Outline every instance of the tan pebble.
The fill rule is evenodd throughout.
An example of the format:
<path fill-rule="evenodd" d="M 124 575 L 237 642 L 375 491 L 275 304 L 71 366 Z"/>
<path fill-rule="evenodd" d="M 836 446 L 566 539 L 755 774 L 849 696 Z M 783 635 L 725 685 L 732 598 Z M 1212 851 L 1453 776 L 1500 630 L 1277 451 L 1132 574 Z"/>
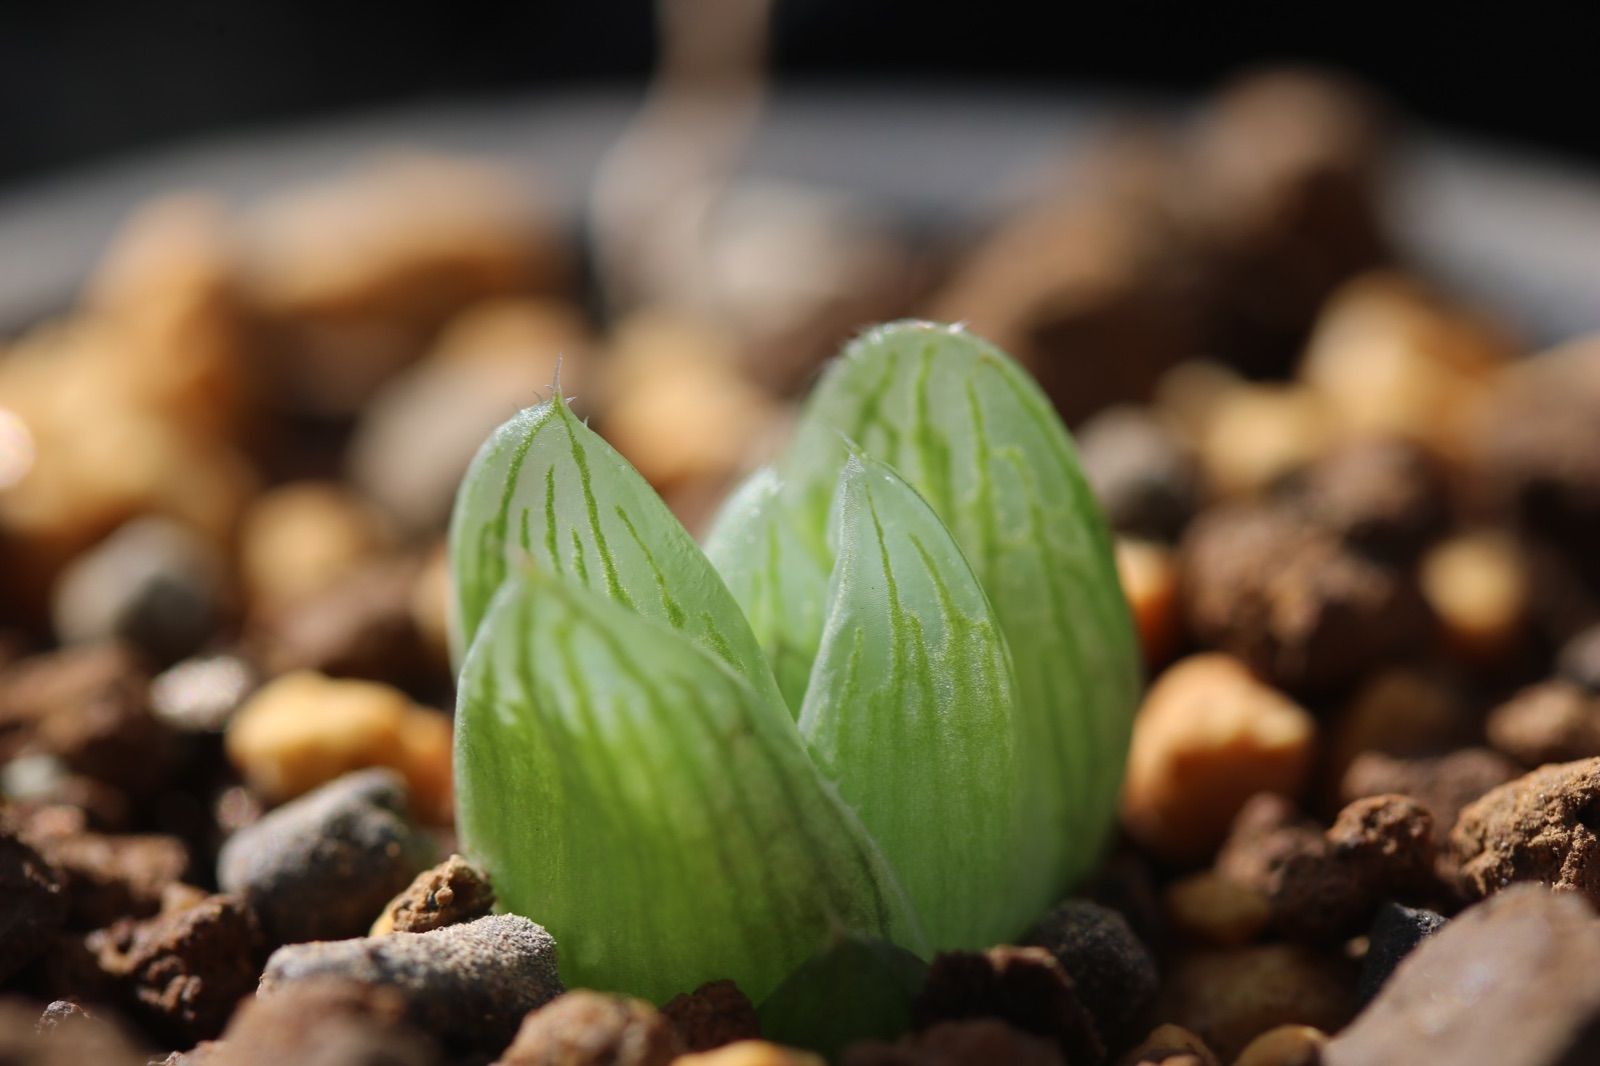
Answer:
<path fill-rule="evenodd" d="M 1203 951 L 1180 959 L 1171 969 L 1162 1004 L 1166 1015 L 1201 1036 L 1225 1059 L 1237 1055 L 1256 1037 L 1279 1026 L 1298 1023 L 1330 1032 L 1344 1026 L 1353 1012 L 1354 973 L 1346 961 L 1293 945 L 1275 944 L 1236 949 Z"/>
<path fill-rule="evenodd" d="M 275 803 L 288 800 L 353 770 L 382 766 L 398 770 L 407 780 L 419 812 L 433 822 L 449 818 L 450 751 L 450 724 L 445 716 L 417 706 L 395 688 L 374 682 L 330 678 L 303 670 L 279 677 L 256 692 L 232 718 L 224 738 L 228 757 L 253 790 Z"/>
<path fill-rule="evenodd" d="M 160 417 L 221 438 L 235 432 L 249 392 L 245 362 L 249 326 L 238 293 L 236 251 L 222 204 L 207 195 L 180 194 L 157 199 L 139 207 L 119 230 L 87 286 L 81 306 L 115 332 L 117 352 L 107 367 L 132 403 Z"/>
<path fill-rule="evenodd" d="M 1164 420 L 1192 444 L 1198 443 L 1228 397 L 1244 386 L 1244 381 L 1235 370 L 1222 364 L 1199 360 L 1192 360 L 1176 365 L 1162 375 L 1155 390 L 1155 407 Z"/>
<path fill-rule="evenodd" d="M 1301 369 L 1301 377 L 1324 397 L 1343 431 L 1395 433 L 1421 442 L 1448 456 L 1461 451 L 1464 432 L 1494 388 L 1496 372 L 1514 355 L 1514 346 L 1500 328 L 1475 313 L 1450 304 L 1413 279 L 1390 273 L 1373 273 L 1350 281 L 1330 298 L 1316 324 Z"/>
<path fill-rule="evenodd" d="M 221 546 L 231 534 L 241 508 L 256 489 L 256 477 L 248 462 L 228 443 L 146 405 L 122 380 L 120 335 L 102 322 L 75 319 L 42 324 L 9 347 L 0 365 L 0 493 L 0 596 L 19 616 L 37 612 L 45 605 L 54 576 L 72 557 L 134 515 L 155 514 L 176 518 Z"/>
<path fill-rule="evenodd" d="M 1177 566 L 1171 549 L 1153 542 L 1123 537 L 1116 541 L 1115 559 L 1120 581 L 1135 622 L 1146 665 L 1159 666 L 1171 656 L 1179 637 L 1179 618 L 1177 601 L 1178 581 Z"/>
<path fill-rule="evenodd" d="M 1253 941 L 1265 930 L 1270 918 L 1269 900 L 1262 892 L 1212 871 L 1204 871 L 1179 879 L 1168 886 L 1163 900 L 1166 917 L 1175 931 L 1199 941 L 1219 947 L 1240 947 Z"/>
<path fill-rule="evenodd" d="M 450 825 L 453 818 L 453 731 L 451 721 L 446 715 L 427 708 L 415 707 L 407 716 L 402 734 L 401 758 L 396 767 L 406 779 L 420 818 L 433 824 Z"/>
<path fill-rule="evenodd" d="M 262 494 L 243 516 L 239 536 L 239 565 L 246 592 L 253 610 L 275 610 L 326 589 L 388 543 L 389 538 L 381 516 L 371 507 L 335 483 L 306 481 L 287 484 Z"/>
<path fill-rule="evenodd" d="M 564 395 L 578 399 L 585 414 L 591 412 L 587 352 L 591 343 L 572 308 L 554 301 L 502 299 L 474 305 L 455 317 L 424 359 L 387 380 L 360 413 L 346 452 L 346 469 L 352 484 L 410 533 L 433 533 L 447 525 L 455 492 L 480 444 L 517 408 L 542 402 L 558 382 Z"/>
<path fill-rule="evenodd" d="M 254 210 L 244 221 L 251 296 L 267 313 L 295 318 L 346 318 L 357 315 L 390 316 L 402 323 L 417 318 L 430 319 L 475 298 L 548 287 L 565 272 L 564 252 L 547 228 L 548 220 L 532 209 L 526 184 L 500 169 L 466 161 L 416 155 L 381 161 L 320 185 L 301 187 Z"/>
<path fill-rule="evenodd" d="M 658 491 L 668 494 L 709 480 L 723 483 L 759 459 L 752 453 L 765 436 L 775 408 L 765 393 L 742 379 L 729 339 L 704 322 L 662 311 L 642 311 L 621 322 L 614 333 L 601 426 L 604 435 Z"/>
<path fill-rule="evenodd" d="M 1219 1060 L 1201 1037 L 1179 1025 L 1164 1024 L 1155 1028 L 1147 1037 L 1120 1060 L 1122 1066 L 1143 1066 L 1147 1064 L 1169 1066 L 1186 1058 L 1192 1060 L 1193 1066 L 1220 1066 Z"/>
<path fill-rule="evenodd" d="M 428 358 L 442 361 L 487 362 L 511 361 L 536 363 L 547 384 L 551 382 L 559 360 L 563 391 L 580 394 L 585 387 L 584 371 L 587 364 L 587 351 L 592 342 L 587 325 L 573 303 L 553 298 L 518 298 L 494 298 L 472 305 L 450 320 L 437 340 Z"/>
<path fill-rule="evenodd" d="M 1529 603 L 1529 582 L 1526 565 L 1513 539 L 1500 533 L 1468 533 L 1449 539 L 1426 552 L 1418 574 L 1423 595 L 1439 620 L 1446 648 L 1466 663 L 1502 659 L 1517 648 Z"/>
<path fill-rule="evenodd" d="M 564 244 L 524 176 L 459 159 L 414 156 L 379 161 L 320 185 L 303 186 L 252 209 L 242 220 L 246 293 L 262 325 L 267 384 L 294 408 L 342 416 L 354 415 L 391 374 L 422 355 L 440 327 L 460 311 L 487 298 L 552 290 L 565 284 L 568 263 Z"/>
<path fill-rule="evenodd" d="M 493 1066 L 665 1066 L 681 1057 L 683 1047 L 668 1021 L 647 1002 L 581 989 L 563 994 L 525 1017 L 513 1041 Z"/>
<path fill-rule="evenodd" d="M 758 1040 L 737 1041 L 714 1050 L 681 1056 L 673 1061 L 673 1066 L 825 1066 L 824 1060 L 816 1055 Z"/>
<path fill-rule="evenodd" d="M 1198 440 L 1198 454 L 1209 483 L 1226 495 L 1249 495 L 1259 493 L 1286 475 L 1307 465 L 1327 449 L 1332 439 L 1329 415 L 1322 398 L 1311 390 L 1298 386 L 1249 384 L 1222 396 Z"/>
<path fill-rule="evenodd" d="M 1289 1024 L 1272 1029 L 1252 1040 L 1235 1061 L 1233 1066 L 1317 1066 L 1321 1061 L 1321 1049 L 1328 1041 L 1328 1035 L 1320 1029 L 1305 1025 Z"/>
<path fill-rule="evenodd" d="M 447 664 L 449 660 L 449 626 L 448 617 L 451 588 L 448 551 L 446 544 L 441 541 L 427 556 L 415 579 L 410 600 L 410 609 L 413 622 L 428 652 L 438 664 Z"/>
<path fill-rule="evenodd" d="M 1264 791 L 1296 796 L 1306 784 L 1314 749 L 1315 725 L 1310 715 L 1282 694 L 1255 679 L 1238 660 L 1218 652 L 1191 656 L 1169 667 L 1150 689 L 1135 721 L 1122 802 L 1123 823 L 1140 844 L 1171 861 L 1200 861 L 1221 842 L 1235 814 L 1251 796 Z"/>

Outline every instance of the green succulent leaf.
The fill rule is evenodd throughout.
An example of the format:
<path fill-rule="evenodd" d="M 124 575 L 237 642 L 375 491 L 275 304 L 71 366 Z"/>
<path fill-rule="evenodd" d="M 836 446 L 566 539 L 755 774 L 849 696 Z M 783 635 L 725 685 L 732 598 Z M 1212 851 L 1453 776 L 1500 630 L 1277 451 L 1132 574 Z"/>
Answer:
<path fill-rule="evenodd" d="M 983 590 L 945 526 L 922 498 L 891 469 L 870 459 L 852 457 L 840 478 L 835 512 L 837 556 L 831 580 L 829 612 L 799 722 L 813 759 L 858 814 L 894 864 L 936 950 L 984 947 L 1012 936 L 1055 900 L 1054 865 L 1048 850 L 1037 846 L 1039 762 L 1019 751 L 1019 715 L 1006 641 Z"/>
<path fill-rule="evenodd" d="M 893 1040 L 911 1029 L 913 1004 L 922 987 L 928 967 L 921 959 L 892 943 L 849 934 L 794 970 L 757 1009 L 763 1038 L 776 1043 L 811 1050 L 835 1062 L 847 1046 L 861 1040 Z"/>
<path fill-rule="evenodd" d="M 739 674 L 683 632 L 530 565 L 507 580 L 483 621 L 463 672 L 457 722 L 458 821 L 463 841 L 491 870 L 503 906 L 538 918 L 558 938 L 567 983 L 622 991 L 659 1001 L 706 980 L 731 977 L 752 996 L 761 997 L 840 929 L 857 930 L 923 950 L 918 920 L 873 840 L 812 766 L 792 721 Z"/>
<path fill-rule="evenodd" d="M 790 710 L 798 716 L 811 674 L 817 639 L 823 625 L 831 558 L 825 544 L 806 540 L 795 520 L 795 513 L 785 505 L 780 482 L 771 468 L 757 470 L 728 498 L 706 540 L 705 553 L 745 611 L 751 627 L 766 654 Z"/>
<path fill-rule="evenodd" d="M 455 587 L 452 635 L 456 659 L 470 645 L 494 594 L 523 561 L 574 582 L 642 616 L 662 622 L 733 667 L 763 697 L 781 703 L 767 660 L 735 600 L 697 545 L 650 486 L 616 451 L 583 423 L 559 396 L 523 411 L 496 430 L 476 456 L 459 493 L 451 523 L 450 548 Z"/>
<path fill-rule="evenodd" d="M 1028 375 L 996 348 L 957 327 L 906 321 L 875 329 L 854 342 L 828 370 L 806 407 L 787 461 L 778 470 L 787 502 L 794 508 L 804 536 L 820 540 L 827 527 L 831 497 L 850 439 L 858 449 L 892 466 L 921 494 L 953 534 L 997 614 L 1012 652 L 1023 747 L 1045 761 L 1038 800 L 1049 814 L 1049 831 L 1039 845 L 1053 855 L 1060 888 L 1086 872 L 1111 829 L 1138 686 L 1137 651 L 1103 519 L 1080 470 L 1071 441 L 1049 402 Z"/>

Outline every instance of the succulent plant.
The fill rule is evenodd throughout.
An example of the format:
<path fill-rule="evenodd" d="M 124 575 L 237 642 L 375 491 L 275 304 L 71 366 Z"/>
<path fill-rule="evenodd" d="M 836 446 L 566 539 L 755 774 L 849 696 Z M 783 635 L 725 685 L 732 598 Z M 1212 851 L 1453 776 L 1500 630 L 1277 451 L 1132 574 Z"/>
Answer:
<path fill-rule="evenodd" d="M 758 999 L 843 931 L 914 951 L 981 947 L 1016 935 L 1089 868 L 1110 830 L 1138 681 L 1135 644 L 1104 527 L 1062 425 L 1033 381 L 1000 351 L 958 327 L 908 321 L 878 328 L 855 341 L 822 377 L 783 461 L 754 475 L 725 504 L 702 551 L 646 482 L 557 396 L 503 424 L 481 449 L 459 493 L 451 531 L 456 650 L 464 649 L 457 723 L 458 816 L 463 845 L 490 869 L 504 907 L 543 922 L 559 938 L 568 982 L 660 999 L 709 979 L 731 977 Z"/>

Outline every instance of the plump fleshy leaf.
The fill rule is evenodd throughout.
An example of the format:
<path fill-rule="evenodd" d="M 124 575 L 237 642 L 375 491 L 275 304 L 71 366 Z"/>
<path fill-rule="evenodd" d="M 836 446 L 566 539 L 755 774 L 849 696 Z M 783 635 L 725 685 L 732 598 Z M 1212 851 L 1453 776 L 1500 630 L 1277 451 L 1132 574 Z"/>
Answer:
<path fill-rule="evenodd" d="M 459 492 L 451 526 L 451 563 L 454 580 L 453 648 L 459 664 L 501 582 L 523 561 L 577 583 L 642 616 L 663 622 L 734 668 L 765 698 L 782 702 L 764 656 L 739 607 L 712 566 L 669 509 L 632 466 L 578 418 L 560 397 L 523 411 L 498 428 L 477 454 Z"/>
<path fill-rule="evenodd" d="M 848 934 L 791 973 L 758 1008 L 762 1037 L 772 1042 L 813 1051 L 836 1062 L 847 1046 L 861 1040 L 893 1040 L 912 1028 L 914 1003 L 929 969 L 922 960 L 892 943 Z"/>
<path fill-rule="evenodd" d="M 767 656 L 789 708 L 798 716 L 810 676 L 818 635 L 822 629 L 831 559 L 825 544 L 803 538 L 794 511 L 784 505 L 779 479 L 769 467 L 756 471 L 728 498 L 705 542 L 705 553 L 745 611 L 750 625 Z"/>
<path fill-rule="evenodd" d="M 907 321 L 875 329 L 854 342 L 825 374 L 802 416 L 788 460 L 778 468 L 783 490 L 809 537 L 826 528 L 831 495 L 850 440 L 860 450 L 892 466 L 923 496 L 953 534 L 999 617 L 1011 648 L 1023 721 L 1022 744 L 1044 750 L 1053 769 L 1042 800 L 1051 814 L 1052 832 L 1038 845 L 1056 854 L 1059 886 L 1086 872 L 1111 827 L 1139 681 L 1134 635 L 1112 561 L 1108 531 L 1080 470 L 1070 439 L 1045 396 L 1025 373 L 999 350 L 957 327 Z"/>
<path fill-rule="evenodd" d="M 835 514 L 837 557 L 831 578 L 828 616 L 798 725 L 816 763 L 860 816 L 894 865 L 935 949 L 982 948 L 1012 936 L 1053 902 L 1055 871 L 1049 850 L 1040 846 L 1039 778 L 1047 768 L 1020 750 L 1010 655 L 985 594 L 948 531 L 922 498 L 892 470 L 874 460 L 852 457 L 840 478 Z"/>
<path fill-rule="evenodd" d="M 458 821 L 464 845 L 487 865 L 505 908 L 537 917 L 557 937 L 567 984 L 623 991 L 657 1001 L 707 980 L 731 977 L 751 995 L 760 998 L 843 927 L 922 950 L 923 940 L 913 912 L 870 836 L 811 766 L 793 722 L 718 658 L 683 634 L 566 580 L 528 566 L 505 583 L 483 623 L 462 675 L 457 720 Z"/>

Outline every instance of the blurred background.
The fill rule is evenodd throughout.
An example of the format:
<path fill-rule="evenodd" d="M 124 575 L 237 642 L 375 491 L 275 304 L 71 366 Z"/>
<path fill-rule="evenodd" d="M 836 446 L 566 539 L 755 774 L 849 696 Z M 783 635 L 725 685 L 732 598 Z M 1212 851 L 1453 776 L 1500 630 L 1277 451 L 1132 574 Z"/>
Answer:
<path fill-rule="evenodd" d="M 445 693 L 443 533 L 455 487 L 479 441 L 511 412 L 561 386 L 697 533 L 733 482 L 781 448 L 795 410 L 827 358 L 866 325 L 908 315 L 962 321 L 1015 355 L 1079 434 L 1087 467 L 1120 533 L 1151 547 L 1168 590 L 1158 663 L 1185 640 L 1171 613 L 1179 541 L 1197 508 L 1276 496 L 1349 443 L 1382 442 L 1375 471 L 1449 469 L 1453 516 L 1550 540 L 1541 630 L 1553 640 L 1600 613 L 1600 566 L 1585 548 L 1600 527 L 1600 475 L 1568 457 L 1600 452 L 1594 344 L 1531 375 L 1520 358 L 1600 329 L 1600 125 L 1573 119 L 1591 70 L 1578 27 L 1464 12 L 1412 25 L 1334 10 L 757 0 L 339 5 L 241 0 L 226 4 L 8 3 L 0 41 L 0 620 L 33 644 L 121 636 L 161 663 L 235 641 L 269 674 L 302 667 Z"/>
<path fill-rule="evenodd" d="M 235 0 L 229 3 L 12 0 L 6 7 L 0 43 L 0 178 L 12 180 L 178 138 L 442 96 L 477 96 L 596 83 L 640 85 L 652 63 L 655 16 L 643 0 L 579 2 L 468 0 L 447 5 L 403 0 L 382 7 L 289 0 Z M 983 4 L 782 0 L 775 7 L 772 53 L 777 77 L 789 83 L 843 78 L 881 83 L 955 82 L 971 86 L 1120 87 L 1181 94 L 1202 93 L 1245 66 L 1296 59 L 1344 69 L 1379 87 L 1409 113 L 1456 130 L 1592 160 L 1600 156 L 1600 125 L 1582 118 L 1579 103 L 1593 92 L 1591 42 L 1572 12 L 1457 8 L 1445 18 L 1362 17 L 1344 6 L 1121 4 L 1044 4 L 1005 0 Z"/>

